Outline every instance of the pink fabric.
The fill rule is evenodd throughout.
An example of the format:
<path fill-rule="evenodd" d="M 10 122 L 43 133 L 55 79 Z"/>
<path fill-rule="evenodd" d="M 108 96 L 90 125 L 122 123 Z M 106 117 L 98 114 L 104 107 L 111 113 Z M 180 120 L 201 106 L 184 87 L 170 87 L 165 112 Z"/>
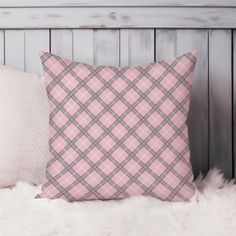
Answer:
<path fill-rule="evenodd" d="M 45 74 L 50 105 L 50 159 L 47 166 L 46 179 L 39 197 L 54 198 L 63 198 L 70 201 L 81 200 L 106 199 L 120 199 L 135 195 L 147 195 L 164 200 L 175 201 L 185 201 L 190 199 L 193 195 L 195 187 L 192 181 L 193 175 L 189 159 L 188 130 L 186 123 L 189 107 L 192 76 L 195 66 L 196 58 L 194 53 L 188 53 L 173 60 L 154 63 L 133 68 L 89 65 L 66 60 L 52 54 L 44 52 L 41 57 Z"/>

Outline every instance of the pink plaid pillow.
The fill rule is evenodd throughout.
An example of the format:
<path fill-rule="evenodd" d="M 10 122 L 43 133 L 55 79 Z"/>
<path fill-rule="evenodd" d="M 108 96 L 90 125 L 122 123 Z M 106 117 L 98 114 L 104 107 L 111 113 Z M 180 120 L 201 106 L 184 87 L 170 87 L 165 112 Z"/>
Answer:
<path fill-rule="evenodd" d="M 120 199 L 135 195 L 147 195 L 164 200 L 173 201 L 187 201 L 193 196 L 195 187 L 192 181 L 193 175 L 189 159 L 188 130 L 186 123 L 188 113 L 192 80 L 192 74 L 195 68 L 196 58 L 194 53 L 188 53 L 173 60 L 154 63 L 133 68 L 90 65 L 75 62 L 44 52 L 41 57 L 46 79 L 47 90 L 50 106 L 50 159 L 47 165 L 46 180 L 38 197 L 54 199 L 61 198 L 71 201 L 79 200 L 108 199 Z"/>

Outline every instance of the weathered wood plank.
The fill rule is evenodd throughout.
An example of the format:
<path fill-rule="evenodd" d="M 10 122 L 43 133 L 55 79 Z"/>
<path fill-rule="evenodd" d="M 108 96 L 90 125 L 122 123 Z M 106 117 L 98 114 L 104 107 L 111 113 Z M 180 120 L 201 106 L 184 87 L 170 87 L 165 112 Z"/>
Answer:
<path fill-rule="evenodd" d="M 135 66 L 144 64 L 152 62 L 155 60 L 154 55 L 155 55 L 154 48 L 154 30 L 150 29 L 140 29 L 138 30 L 134 29 L 131 29 L 127 30 L 121 30 L 120 35 L 120 43 L 121 47 L 120 54 L 120 64 L 123 66 L 132 65 L 130 66 Z"/>
<path fill-rule="evenodd" d="M 73 41 L 72 30 L 51 30 L 51 52 L 62 57 L 70 59 L 73 59 Z"/>
<path fill-rule="evenodd" d="M 25 38 L 24 34 L 25 34 L 24 30 L 6 30 L 5 33 L 5 65 L 10 66 L 17 69 L 24 71 L 25 67 L 25 59 L 24 61 L 25 55 L 25 45 L 24 38 Z"/>
<path fill-rule="evenodd" d="M 42 68 L 41 63 L 39 57 L 39 52 L 43 50 L 49 51 L 49 30 L 5 30 L 5 63 L 7 66 L 11 66 L 17 69 L 24 71 L 38 74 L 42 74 Z"/>
<path fill-rule="evenodd" d="M 104 0 L 100 1 L 96 0 L 77 0 L 73 1 L 61 0 L 49 0 L 45 1 L 35 0 L 23 0 L 19 1 L 13 0 L 1 0 L 0 7 L 41 7 L 56 6 L 60 7 L 77 6 L 135 6 L 187 6 L 185 7 L 192 6 L 226 6 L 230 7 L 232 6 L 236 6 L 235 0 L 197 0 L 199 1 L 193 0 L 145 0 L 147 1 L 139 0 L 134 1 L 132 0 Z"/>
<path fill-rule="evenodd" d="M 217 8 L 207 7 L 203 8 L 165 7 L 139 7 L 135 8 L 121 7 L 85 7 L 79 8 L 67 7 L 65 8 L 61 7 L 55 8 L 50 8 L 23 8 L 0 8 L 0 28 L 71 28 L 152 28 L 236 28 L 236 8 Z"/>
<path fill-rule="evenodd" d="M 1 30 L 0 33 L 0 64 L 3 65 L 5 64 L 5 48 L 4 50 L 5 44 L 5 34 L 3 30 Z"/>
<path fill-rule="evenodd" d="M 25 71 L 38 74 L 41 75 L 43 74 L 41 63 L 39 56 L 39 52 L 42 51 L 49 51 L 49 44 L 50 46 L 49 37 L 49 30 L 26 30 L 25 33 Z"/>
<path fill-rule="evenodd" d="M 94 59 L 94 63 L 97 64 L 107 65 L 118 66 L 119 64 L 119 30 L 95 30 L 94 33 L 94 54 L 95 52 Z"/>
<path fill-rule="evenodd" d="M 94 62 L 94 30 L 90 29 L 80 29 L 78 30 L 73 30 L 73 58 L 75 61 L 91 64 L 95 63 Z"/>
<path fill-rule="evenodd" d="M 231 30 L 211 30 L 209 36 L 209 90 L 210 108 L 209 106 L 210 124 L 209 132 L 210 138 L 209 147 L 210 155 L 209 159 L 210 163 L 210 167 L 216 166 L 221 169 L 222 169 L 226 177 L 231 178 L 232 176 L 232 104 L 232 65 Z"/>
<path fill-rule="evenodd" d="M 172 58 L 176 57 L 177 37 L 177 31 L 175 30 L 156 30 L 156 59 L 157 61 L 160 60 Z"/>
<path fill-rule="evenodd" d="M 232 177 L 236 178 L 236 30 L 234 30 L 233 33 L 233 142 L 234 140 L 233 146 L 234 154 L 233 165 L 234 163 L 233 170 L 234 176 Z"/>
<path fill-rule="evenodd" d="M 130 66 L 130 51 L 129 53 L 130 49 L 129 36 L 129 29 L 121 29 L 120 32 L 120 66 Z"/>
<path fill-rule="evenodd" d="M 208 170 L 208 30 L 177 30 L 177 56 L 193 50 L 197 50 L 198 54 L 198 59 L 195 72 L 193 83 L 189 116 L 188 124 L 189 130 L 189 137 L 191 156 L 191 160 L 195 176 L 198 176 L 199 172 L 206 174 Z"/>
<path fill-rule="evenodd" d="M 208 169 L 208 34 L 207 30 L 156 30 L 156 60 L 161 60 L 175 57 L 194 49 L 198 51 L 198 62 L 196 68 L 193 84 L 193 87 L 191 100 L 189 118 L 189 136 L 191 156 L 191 160 L 195 176 L 197 176 L 200 171 L 205 174 Z"/>

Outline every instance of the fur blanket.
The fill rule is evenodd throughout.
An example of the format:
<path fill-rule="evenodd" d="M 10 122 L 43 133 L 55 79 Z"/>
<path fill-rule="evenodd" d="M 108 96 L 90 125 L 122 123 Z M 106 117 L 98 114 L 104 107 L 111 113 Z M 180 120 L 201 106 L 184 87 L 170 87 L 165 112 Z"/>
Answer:
<path fill-rule="evenodd" d="M 69 203 L 63 200 L 34 199 L 34 197 L 39 191 L 41 187 L 35 187 L 25 183 L 20 183 L 12 189 L 0 189 L 0 235 L 5 236 L 103 236 L 175 236 L 232 236 L 236 235 L 236 185 L 232 182 L 225 181 L 222 174 L 217 170 L 211 170 L 205 179 L 200 178 L 196 181 L 198 189 L 194 197 L 190 203 L 174 203 L 164 202 L 146 197 L 134 197 L 120 201 L 111 201 L 81 202 Z"/>

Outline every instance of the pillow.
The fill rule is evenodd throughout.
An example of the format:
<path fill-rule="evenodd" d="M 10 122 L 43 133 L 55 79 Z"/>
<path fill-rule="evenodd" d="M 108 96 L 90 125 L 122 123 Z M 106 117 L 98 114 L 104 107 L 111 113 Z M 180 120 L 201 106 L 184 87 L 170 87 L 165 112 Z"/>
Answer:
<path fill-rule="evenodd" d="M 192 181 L 193 175 L 189 159 L 188 130 L 186 123 L 189 107 L 192 76 L 195 66 L 196 58 L 194 53 L 188 53 L 173 60 L 159 62 L 132 68 L 91 65 L 74 62 L 49 53 L 45 52 L 41 54 L 41 58 L 45 74 L 47 90 L 50 106 L 50 155 L 46 173 L 46 180 L 38 197 L 54 199 L 63 198 L 69 201 L 81 200 L 110 199 L 120 199 L 135 195 L 146 195 L 168 201 L 187 201 L 193 196 L 195 187 Z"/>
<path fill-rule="evenodd" d="M 48 155 L 48 128 L 49 112 L 48 101 L 46 91 L 44 84 L 44 79 L 40 78 L 36 75 L 21 72 L 4 66 L 0 66 L 0 187 L 6 187 L 15 185 L 16 182 L 20 180 L 29 182 L 35 184 L 41 184 L 45 177 L 45 171 Z"/>

